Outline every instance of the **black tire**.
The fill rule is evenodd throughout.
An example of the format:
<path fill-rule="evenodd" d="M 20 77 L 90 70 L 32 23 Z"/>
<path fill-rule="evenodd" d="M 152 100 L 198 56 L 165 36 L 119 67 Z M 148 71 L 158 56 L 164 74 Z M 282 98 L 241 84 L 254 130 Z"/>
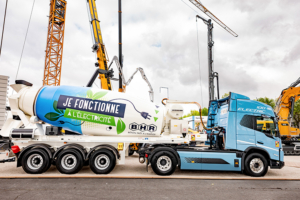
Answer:
<path fill-rule="evenodd" d="M 22 158 L 22 167 L 25 172 L 29 174 L 40 174 L 47 171 L 50 164 L 50 159 L 47 153 L 42 149 L 31 149 L 26 152 Z"/>
<path fill-rule="evenodd" d="M 116 159 L 114 153 L 109 150 L 105 149 L 99 149 L 92 153 L 92 154 L 89 160 L 90 167 L 92 171 L 96 174 L 107 174 L 111 172 L 114 168 L 116 164 Z"/>
<path fill-rule="evenodd" d="M 177 164 L 177 160 L 175 156 L 171 152 L 165 151 L 160 151 L 162 152 L 157 152 L 152 158 L 151 162 L 151 166 L 154 172 L 158 175 L 164 175 L 162 176 L 170 175 L 175 171 Z"/>
<path fill-rule="evenodd" d="M 50 160 L 49 163 L 47 167 L 46 167 L 44 172 L 48 171 L 52 164 Z"/>
<path fill-rule="evenodd" d="M 56 166 L 59 172 L 65 174 L 74 174 L 78 172 L 82 169 L 83 165 L 84 164 L 82 155 L 76 150 L 74 149 L 66 149 L 59 153 L 59 154 L 56 161 Z"/>
<path fill-rule="evenodd" d="M 247 175 L 255 177 L 259 177 L 263 176 L 267 173 L 268 169 L 268 164 L 266 158 L 262 155 L 258 153 L 253 153 L 249 155 L 248 155 L 245 160 L 245 171 Z"/>

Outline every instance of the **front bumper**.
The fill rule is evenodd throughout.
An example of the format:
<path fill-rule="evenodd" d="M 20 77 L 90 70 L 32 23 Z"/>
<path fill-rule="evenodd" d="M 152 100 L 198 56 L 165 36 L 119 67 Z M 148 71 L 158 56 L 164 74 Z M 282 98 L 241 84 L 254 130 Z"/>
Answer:
<path fill-rule="evenodd" d="M 280 169 L 284 167 L 285 163 L 283 161 L 271 160 L 270 161 L 270 168 L 273 169 Z"/>

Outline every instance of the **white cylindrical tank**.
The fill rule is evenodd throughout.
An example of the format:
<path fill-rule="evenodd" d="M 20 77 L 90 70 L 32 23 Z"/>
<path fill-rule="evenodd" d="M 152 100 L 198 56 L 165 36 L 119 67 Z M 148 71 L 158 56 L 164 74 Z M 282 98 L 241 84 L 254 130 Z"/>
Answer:
<path fill-rule="evenodd" d="M 129 136 L 136 137 L 140 136 L 145 137 L 157 136 L 161 134 L 164 114 L 164 110 L 163 106 L 156 105 L 150 102 L 146 102 L 126 93 L 122 93 L 105 90 L 84 87 L 66 86 L 46 86 L 39 90 L 32 89 L 31 87 L 26 87 L 19 91 L 20 95 L 19 102 L 19 108 L 28 115 L 35 115 L 41 120 L 54 126 L 61 127 L 64 129 L 81 134 L 99 136 L 97 135 L 114 136 Z"/>
<path fill-rule="evenodd" d="M 19 101 L 19 108 L 27 115 L 33 116 L 34 114 L 34 106 L 38 91 L 40 90 L 35 88 L 29 87 L 23 87 L 19 92 L 20 96 Z"/>

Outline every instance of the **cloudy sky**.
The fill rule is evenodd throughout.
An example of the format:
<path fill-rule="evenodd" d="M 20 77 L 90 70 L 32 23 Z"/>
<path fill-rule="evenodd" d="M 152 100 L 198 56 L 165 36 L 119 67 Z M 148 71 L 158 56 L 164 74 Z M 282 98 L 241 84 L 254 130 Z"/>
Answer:
<path fill-rule="evenodd" d="M 214 53 L 215 63 L 214 68 L 220 77 L 220 91 L 221 95 L 229 91 L 244 94 L 253 99 L 257 97 L 266 97 L 274 98 L 278 97 L 282 89 L 288 86 L 300 76 L 300 40 L 299 35 L 300 25 L 299 16 L 300 0 L 250 0 L 246 1 L 236 0 L 202 0 L 203 4 L 214 14 L 239 35 L 237 39 L 215 24 L 214 35 L 215 46 Z M 207 41 L 207 27 L 200 20 L 196 24 L 195 14 L 207 17 L 187 0 L 123 0 L 123 39 L 124 71 L 126 79 L 139 67 L 143 68 L 154 89 L 156 102 L 167 96 L 166 90 L 159 92 L 159 87 L 169 87 L 170 99 L 199 102 L 206 107 L 208 103 Z M 62 78 L 61 85 L 85 86 L 95 69 L 95 56 L 91 51 L 92 42 L 85 0 L 69 0 L 67 7 L 63 61 Z M 49 0 L 36 0 L 18 77 L 33 83 L 37 87 L 42 85 L 44 63 L 49 10 Z M 0 59 L 0 74 L 10 76 L 10 81 L 14 83 L 33 0 L 9 0 L 2 52 Z M 117 0 L 97 0 L 96 3 L 104 41 L 110 60 L 118 53 L 118 9 Z M 138 74 L 126 91 L 143 99 L 148 99 L 148 87 Z M 0 24 L 2 29 L 5 0 L 0 0 Z M 200 57 L 200 72 L 199 74 L 198 45 Z M 197 25 L 198 31 L 199 45 L 197 41 Z"/>

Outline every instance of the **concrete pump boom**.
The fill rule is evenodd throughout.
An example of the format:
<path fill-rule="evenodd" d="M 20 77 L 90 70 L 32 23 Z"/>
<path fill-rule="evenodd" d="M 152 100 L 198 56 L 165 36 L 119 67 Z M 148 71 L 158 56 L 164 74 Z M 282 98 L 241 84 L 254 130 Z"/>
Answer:
<path fill-rule="evenodd" d="M 105 45 L 104 45 L 100 27 L 100 23 L 98 19 L 98 16 L 96 7 L 95 0 L 88 0 L 87 3 L 88 8 L 90 17 L 90 21 L 92 30 L 94 44 L 92 48 L 94 53 L 95 51 L 96 53 L 97 58 L 97 62 L 95 65 L 99 67 L 99 69 L 104 70 L 104 73 L 100 73 L 99 77 L 101 81 L 101 88 L 104 89 L 108 90 L 112 90 L 111 82 L 110 78 L 113 77 L 113 70 L 109 71 L 108 72 L 108 68 L 107 64 L 108 60 L 106 53 Z"/>

